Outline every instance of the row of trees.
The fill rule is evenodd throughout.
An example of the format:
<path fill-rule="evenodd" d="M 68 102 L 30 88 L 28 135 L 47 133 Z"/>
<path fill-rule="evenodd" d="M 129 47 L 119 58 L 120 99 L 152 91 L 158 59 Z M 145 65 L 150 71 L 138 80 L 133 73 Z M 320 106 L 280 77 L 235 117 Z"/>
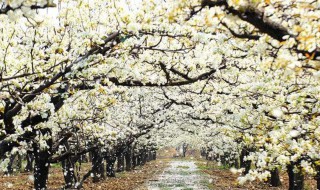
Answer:
<path fill-rule="evenodd" d="M 18 154 L 33 156 L 35 161 L 34 170 L 34 189 L 45 189 L 51 162 L 62 162 L 67 186 L 80 187 L 83 180 L 75 180 L 72 168 L 82 155 L 92 152 L 92 169 L 83 179 L 93 173 L 95 181 L 105 172 L 101 163 L 107 161 L 107 175 L 117 156 L 120 166 L 125 156 L 133 152 L 126 163 L 137 162 L 136 156 L 143 160 L 159 146 L 171 142 L 183 141 L 208 147 L 211 157 L 218 157 L 225 162 L 234 162 L 239 155 L 246 174 L 238 179 L 243 182 L 257 178 L 265 180 L 278 169 L 287 170 L 290 178 L 290 189 L 303 189 L 302 176 L 306 173 L 319 177 L 319 71 L 319 3 L 315 1 L 308 2 L 247 0 L 235 1 L 220 0 L 162 1 L 71 1 L 21 1 L 1 1 L 0 8 L 0 29 L 2 33 L 0 44 L 0 156 L 3 170 L 7 170 L 13 156 Z M 190 140 L 190 134 L 196 139 Z"/>

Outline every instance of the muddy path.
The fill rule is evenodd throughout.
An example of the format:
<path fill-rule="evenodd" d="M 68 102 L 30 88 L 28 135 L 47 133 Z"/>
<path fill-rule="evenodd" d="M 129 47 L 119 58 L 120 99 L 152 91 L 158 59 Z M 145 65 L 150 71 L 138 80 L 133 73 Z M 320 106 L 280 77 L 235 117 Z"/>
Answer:
<path fill-rule="evenodd" d="M 150 190 L 209 190 L 208 185 L 210 181 L 209 177 L 200 171 L 194 161 L 180 160 L 174 160 L 169 162 L 169 166 L 160 175 L 153 179 L 147 182 L 147 189 Z"/>

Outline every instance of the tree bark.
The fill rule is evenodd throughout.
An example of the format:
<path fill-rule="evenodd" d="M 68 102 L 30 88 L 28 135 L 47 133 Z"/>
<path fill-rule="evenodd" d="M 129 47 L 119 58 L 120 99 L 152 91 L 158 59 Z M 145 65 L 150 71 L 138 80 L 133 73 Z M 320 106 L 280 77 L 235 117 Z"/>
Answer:
<path fill-rule="evenodd" d="M 76 177 L 74 171 L 74 164 L 71 158 L 67 158 L 69 159 L 64 160 L 61 162 L 63 170 L 63 173 L 65 181 L 65 188 L 71 188 L 75 187 L 76 181 Z"/>
<path fill-rule="evenodd" d="M 132 160 L 132 169 L 134 169 L 138 164 L 137 160 L 137 156 L 134 154 L 133 153 Z"/>
<path fill-rule="evenodd" d="M 251 167 L 251 161 L 247 160 L 245 160 L 245 157 L 249 155 L 250 151 L 247 150 L 247 148 L 243 148 L 240 155 L 240 166 L 241 168 L 245 168 L 243 175 L 244 173 L 244 175 L 248 174 Z"/>
<path fill-rule="evenodd" d="M 240 168 L 239 157 L 235 156 L 233 159 L 233 164 L 232 162 L 233 167 L 236 167 L 234 168 L 239 169 Z"/>
<path fill-rule="evenodd" d="M 141 153 L 137 155 L 137 166 L 141 166 L 142 164 L 142 154 Z"/>
<path fill-rule="evenodd" d="M 15 158 L 17 154 L 12 154 L 11 156 L 10 154 L 9 161 L 7 168 L 7 171 L 4 173 L 7 175 L 11 175 L 13 172 L 13 166 Z"/>
<path fill-rule="evenodd" d="M 108 177 L 116 177 L 114 169 L 114 166 L 116 159 L 115 155 L 109 155 L 111 156 L 107 156 L 107 162 L 106 171 L 108 172 L 106 172 Z"/>
<path fill-rule="evenodd" d="M 270 181 L 270 185 L 273 187 L 277 187 L 281 186 L 281 183 L 279 175 L 279 170 L 280 169 L 276 168 L 270 171 L 271 173 Z"/>
<path fill-rule="evenodd" d="M 121 172 L 124 171 L 124 156 L 123 152 L 119 152 L 121 153 L 118 153 L 117 158 L 117 172 Z"/>
<path fill-rule="evenodd" d="M 186 157 L 186 153 L 188 148 L 188 144 L 187 143 L 183 143 L 182 147 L 183 151 L 183 157 Z"/>
<path fill-rule="evenodd" d="M 24 170 L 26 172 L 32 171 L 33 169 L 33 165 L 34 157 L 33 152 L 29 151 L 28 150 L 26 157 L 27 164 Z"/>
<path fill-rule="evenodd" d="M 158 159 L 157 158 L 156 154 L 157 155 L 156 153 L 158 152 L 154 151 L 152 153 L 152 159 L 154 160 Z"/>
<path fill-rule="evenodd" d="M 131 149 L 129 146 L 128 148 L 125 155 L 125 167 L 126 171 L 130 171 L 132 168 L 132 158 Z"/>
<path fill-rule="evenodd" d="M 317 190 L 320 190 L 320 166 L 318 166 L 316 167 L 317 173 L 317 175 L 316 173 L 315 179 L 317 183 Z"/>
<path fill-rule="evenodd" d="M 37 190 L 42 190 L 47 189 L 47 184 L 49 169 L 50 165 L 49 160 L 49 158 L 51 154 L 52 144 L 52 140 L 50 139 L 45 141 L 47 142 L 48 148 L 49 149 L 41 150 L 38 144 L 34 143 L 34 157 L 35 161 L 34 172 L 34 189 Z"/>
<path fill-rule="evenodd" d="M 294 170 L 294 165 L 293 163 L 287 166 L 287 170 L 289 178 L 289 190 L 303 190 L 304 186 L 304 177 L 301 171 L 297 172 L 296 174 Z"/>
<path fill-rule="evenodd" d="M 22 164 L 23 156 L 19 154 L 18 153 L 17 165 L 17 169 L 19 172 L 22 171 Z"/>
<path fill-rule="evenodd" d="M 146 164 L 147 160 L 147 151 L 145 150 L 143 150 L 141 156 L 141 164 L 142 166 Z"/>
<path fill-rule="evenodd" d="M 95 183 L 100 181 L 104 179 L 105 179 L 104 170 L 104 160 L 101 154 L 98 150 L 95 150 L 91 152 L 92 154 L 92 165 L 93 181 Z"/>

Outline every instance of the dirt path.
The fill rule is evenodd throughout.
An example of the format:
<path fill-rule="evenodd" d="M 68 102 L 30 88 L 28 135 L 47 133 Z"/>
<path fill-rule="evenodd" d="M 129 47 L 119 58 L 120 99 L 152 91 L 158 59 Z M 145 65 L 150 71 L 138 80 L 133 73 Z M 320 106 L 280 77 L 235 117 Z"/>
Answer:
<path fill-rule="evenodd" d="M 117 177 L 113 178 L 108 178 L 97 183 L 92 183 L 92 179 L 87 179 L 84 183 L 84 190 L 97 190 L 101 189 L 122 190 L 131 190 L 140 186 L 145 185 L 145 181 L 149 180 L 154 177 L 155 177 L 165 169 L 168 166 L 166 161 L 160 160 L 156 160 L 147 163 L 143 166 L 139 166 L 132 170 L 128 172 L 124 172 L 116 173 Z M 0 190 L 28 190 L 33 189 L 33 177 L 32 173 L 15 173 L 15 175 L 9 176 L 3 176 L 0 172 Z M 48 185 L 48 190 L 60 190 L 64 184 L 63 173 L 60 165 L 55 164 L 51 166 L 50 171 Z M 83 163 L 82 166 L 80 176 L 82 177 L 87 171 L 91 169 L 91 163 Z"/>
<path fill-rule="evenodd" d="M 170 161 L 169 167 L 164 170 L 162 174 L 160 174 L 156 179 L 150 180 L 147 184 L 147 189 L 150 190 L 209 190 L 207 186 L 210 182 L 209 177 L 201 172 L 193 161 Z"/>

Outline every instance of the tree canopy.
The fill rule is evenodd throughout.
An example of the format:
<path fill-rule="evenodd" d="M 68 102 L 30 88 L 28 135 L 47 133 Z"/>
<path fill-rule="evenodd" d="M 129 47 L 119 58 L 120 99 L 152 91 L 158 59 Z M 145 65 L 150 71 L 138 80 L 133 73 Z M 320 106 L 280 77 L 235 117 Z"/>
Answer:
<path fill-rule="evenodd" d="M 62 161 L 71 157 L 76 159 L 89 152 L 112 155 L 133 149 L 137 155 L 146 150 L 153 151 L 162 146 L 187 142 L 204 149 L 212 157 L 231 161 L 242 155 L 254 167 L 238 178 L 240 183 L 256 179 L 267 180 L 276 167 L 289 171 L 291 167 L 314 176 L 320 176 L 320 102 L 320 2 L 316 0 L 295 1 L 291 0 L 139 0 L 132 1 L 96 0 L 89 1 L 59 0 L 1 0 L 0 5 L 0 145 L 1 170 L 7 171 L 11 155 L 35 154 L 35 189 L 46 189 L 46 177 L 39 168 L 50 168 L 47 163 Z"/>

